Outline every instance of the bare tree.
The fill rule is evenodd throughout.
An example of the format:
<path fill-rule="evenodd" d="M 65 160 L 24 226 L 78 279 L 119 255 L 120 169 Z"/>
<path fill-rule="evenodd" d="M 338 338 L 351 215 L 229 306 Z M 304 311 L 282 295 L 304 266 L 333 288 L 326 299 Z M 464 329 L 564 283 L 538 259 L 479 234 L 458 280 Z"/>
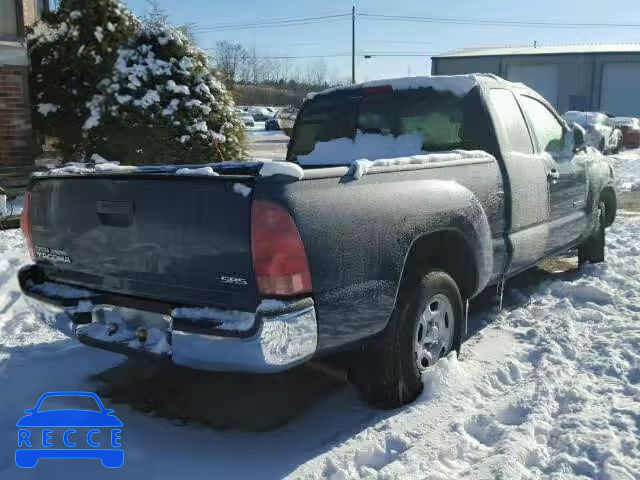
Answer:
<path fill-rule="evenodd" d="M 143 23 L 151 27 L 161 27 L 167 25 L 169 16 L 166 12 L 160 5 L 159 0 L 146 0 L 148 5 L 149 5 L 148 10 L 146 10 L 142 18 Z"/>
<path fill-rule="evenodd" d="M 307 84 L 317 87 L 321 87 L 327 85 L 328 67 L 323 57 L 317 61 L 311 63 L 307 65 L 305 79 Z"/>
<path fill-rule="evenodd" d="M 239 77 L 244 76 L 244 65 L 248 57 L 248 53 L 244 47 L 239 44 L 226 41 L 221 41 L 216 43 L 214 51 L 214 58 L 217 69 L 221 74 L 225 82 L 229 87 L 233 88 Z"/>

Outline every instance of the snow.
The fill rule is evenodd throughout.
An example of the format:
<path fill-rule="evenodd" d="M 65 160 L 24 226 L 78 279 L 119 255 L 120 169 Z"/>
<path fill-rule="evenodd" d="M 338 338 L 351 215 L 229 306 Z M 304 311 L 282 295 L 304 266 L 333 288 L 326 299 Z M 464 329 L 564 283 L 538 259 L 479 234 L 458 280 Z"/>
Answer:
<path fill-rule="evenodd" d="M 164 109 L 163 108 L 162 114 L 166 116 L 172 116 L 177 110 L 179 106 L 180 102 L 180 100 L 175 98 L 170 101 L 168 106 Z"/>
<path fill-rule="evenodd" d="M 190 92 L 188 86 L 184 85 L 179 85 L 173 80 L 168 80 L 166 85 L 166 89 L 171 92 L 186 95 L 190 95 Z"/>
<path fill-rule="evenodd" d="M 220 175 L 210 167 L 201 167 L 199 168 L 181 168 L 176 171 L 176 175 L 182 175 L 203 176 L 216 176 Z"/>
<path fill-rule="evenodd" d="M 368 173 L 369 169 L 373 167 L 385 167 L 405 165 L 423 165 L 440 162 L 455 161 L 469 159 L 494 158 L 486 152 L 477 150 L 473 151 L 461 150 L 453 150 L 442 152 L 426 153 L 422 155 L 414 155 L 409 157 L 385 158 L 372 161 L 367 159 L 360 159 L 353 162 L 351 166 L 351 173 L 356 180 Z"/>
<path fill-rule="evenodd" d="M 188 129 L 191 132 L 196 132 L 207 133 L 208 131 L 208 127 L 205 121 L 204 120 L 202 121 L 197 122 L 194 124 L 189 126 Z"/>
<path fill-rule="evenodd" d="M 96 127 L 100 124 L 102 113 L 101 108 L 102 102 L 105 98 L 101 95 L 94 95 L 91 101 L 87 102 L 86 105 L 90 112 L 90 116 L 86 120 L 82 127 L 83 130 L 89 130 Z"/>
<path fill-rule="evenodd" d="M 45 117 L 50 113 L 54 113 L 57 112 L 60 107 L 56 105 L 49 103 L 42 103 L 38 104 L 38 112 Z"/>
<path fill-rule="evenodd" d="M 212 308 L 188 308 L 185 307 L 172 310 L 171 315 L 175 318 L 183 318 L 190 319 L 197 322 L 199 320 L 214 320 L 220 323 L 215 328 L 229 330 L 246 331 L 253 327 L 255 320 L 255 314 L 253 313 Z"/>
<path fill-rule="evenodd" d="M 79 288 L 75 288 L 61 284 L 49 282 L 45 282 L 40 284 L 33 284 L 32 289 L 37 292 L 48 296 L 66 299 L 72 299 L 87 298 L 91 296 L 91 292 Z"/>
<path fill-rule="evenodd" d="M 640 192 L 640 150 L 629 150 L 615 155 L 611 155 L 607 157 L 611 162 L 614 168 L 614 174 L 618 191 L 625 191 Z"/>
<path fill-rule="evenodd" d="M 70 12 L 69 17 L 73 20 L 77 20 L 81 18 L 82 16 L 82 12 L 77 10 Z"/>
<path fill-rule="evenodd" d="M 97 42 L 102 42 L 104 38 L 104 35 L 103 28 L 99 26 L 98 25 L 95 29 L 94 34 L 95 38 L 99 41 Z"/>
<path fill-rule="evenodd" d="M 422 150 L 423 138 L 421 133 L 408 133 L 397 136 L 392 135 L 368 134 L 357 130 L 355 139 L 345 138 L 334 139 L 329 141 L 316 143 L 312 152 L 306 155 L 298 155 L 298 161 L 302 166 L 323 165 L 351 165 L 351 171 L 354 178 L 359 179 L 372 167 L 415 164 L 414 165 L 474 158 L 492 158 L 488 153 L 481 151 L 473 151 L 457 150 L 442 152 L 426 152 Z"/>
<path fill-rule="evenodd" d="M 385 79 L 366 82 L 346 87 L 339 87 L 331 88 L 321 92 L 308 94 L 306 98 L 311 99 L 318 95 L 325 95 L 339 90 L 359 88 L 367 88 L 385 86 L 389 86 L 394 90 L 405 90 L 431 87 L 435 90 L 440 91 L 447 91 L 459 96 L 464 96 L 478 84 L 479 77 L 486 75 L 472 74 L 467 75 L 438 76 L 428 77 L 411 77 L 391 79 Z"/>
<path fill-rule="evenodd" d="M 159 94 L 157 90 L 151 90 L 150 88 L 140 100 L 135 100 L 133 105 L 141 106 L 144 108 L 148 108 L 156 103 L 160 102 L 160 98 Z M 120 100 L 117 101 L 120 102 Z"/>
<path fill-rule="evenodd" d="M 233 191 L 243 196 L 243 197 L 247 197 L 251 194 L 252 190 L 251 188 L 246 185 L 239 183 L 234 183 L 233 187 Z"/>
<path fill-rule="evenodd" d="M 343 164 L 350 165 L 354 160 L 361 159 L 373 160 L 383 158 L 391 158 L 414 155 L 422 151 L 423 139 L 421 133 L 407 133 L 399 136 L 363 133 L 358 130 L 355 139 L 345 138 L 334 139 L 324 142 L 317 142 L 313 151 L 306 155 L 298 155 L 298 162 L 302 165 L 336 165 Z"/>
<path fill-rule="evenodd" d="M 277 175 L 289 176 L 301 180 L 304 176 L 304 171 L 300 166 L 289 162 L 277 162 L 269 161 L 263 163 L 259 173 L 260 177 L 267 177 Z"/>

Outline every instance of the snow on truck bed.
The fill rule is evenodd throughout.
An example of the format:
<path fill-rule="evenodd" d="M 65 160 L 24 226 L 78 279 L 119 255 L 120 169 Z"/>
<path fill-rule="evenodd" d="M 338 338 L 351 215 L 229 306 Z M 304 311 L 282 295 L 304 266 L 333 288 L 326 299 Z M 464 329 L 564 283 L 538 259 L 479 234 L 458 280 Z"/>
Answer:
<path fill-rule="evenodd" d="M 464 345 L 462 358 L 443 361 L 425 375 L 425 391 L 414 404 L 391 412 L 379 412 L 366 407 L 349 385 L 320 400 L 303 415 L 279 430 L 259 434 L 217 430 L 198 424 L 182 425 L 132 409 L 125 404 L 102 399 L 124 423 L 123 440 L 126 461 L 119 474 L 128 478 L 295 478 L 357 479 L 362 478 L 470 479 L 567 478 L 636 479 L 640 468 L 640 216 L 622 213 L 608 232 L 607 264 L 588 266 L 580 272 L 557 273 L 516 291 L 508 285 L 504 311 L 481 311 L 473 305 L 469 326 L 473 333 Z M 66 321 L 64 315 L 54 316 L 30 304 L 18 290 L 16 270 L 29 259 L 18 230 L 0 232 L 0 403 L 3 408 L 0 424 L 8 446 L 0 452 L 0 478 L 17 478 L 14 456 L 15 423 L 45 391 L 94 389 L 88 377 L 122 362 L 124 357 L 82 346 L 56 332 L 50 325 Z M 31 478 L 112 478 L 114 472 L 103 468 L 98 460 L 79 462 L 46 460 L 28 472 Z M 208 405 L 211 400 L 194 388 L 194 398 L 179 406 Z M 260 411 L 277 413 L 286 402 L 260 404 Z M 247 381 L 245 376 L 238 375 L 238 385 Z"/>

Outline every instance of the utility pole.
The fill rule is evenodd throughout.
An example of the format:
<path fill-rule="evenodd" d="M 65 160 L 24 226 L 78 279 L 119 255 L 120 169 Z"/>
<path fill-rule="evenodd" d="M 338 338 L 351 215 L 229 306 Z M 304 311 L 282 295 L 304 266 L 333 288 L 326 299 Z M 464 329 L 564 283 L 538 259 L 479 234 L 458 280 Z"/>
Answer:
<path fill-rule="evenodd" d="M 355 43 L 355 2 L 352 8 L 352 84 L 356 84 L 356 74 Z"/>

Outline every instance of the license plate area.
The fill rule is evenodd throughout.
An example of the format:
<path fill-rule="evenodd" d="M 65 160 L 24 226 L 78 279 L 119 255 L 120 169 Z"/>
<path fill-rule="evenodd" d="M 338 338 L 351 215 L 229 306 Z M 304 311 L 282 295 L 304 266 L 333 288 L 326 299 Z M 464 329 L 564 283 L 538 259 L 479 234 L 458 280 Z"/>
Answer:
<path fill-rule="evenodd" d="M 155 313 L 121 307 L 116 307 L 108 305 L 94 307 L 91 314 L 93 319 L 90 324 L 78 326 L 76 332 L 78 336 L 88 337 L 100 342 L 117 344 L 135 350 L 145 351 L 157 354 L 171 356 L 171 317 Z"/>

